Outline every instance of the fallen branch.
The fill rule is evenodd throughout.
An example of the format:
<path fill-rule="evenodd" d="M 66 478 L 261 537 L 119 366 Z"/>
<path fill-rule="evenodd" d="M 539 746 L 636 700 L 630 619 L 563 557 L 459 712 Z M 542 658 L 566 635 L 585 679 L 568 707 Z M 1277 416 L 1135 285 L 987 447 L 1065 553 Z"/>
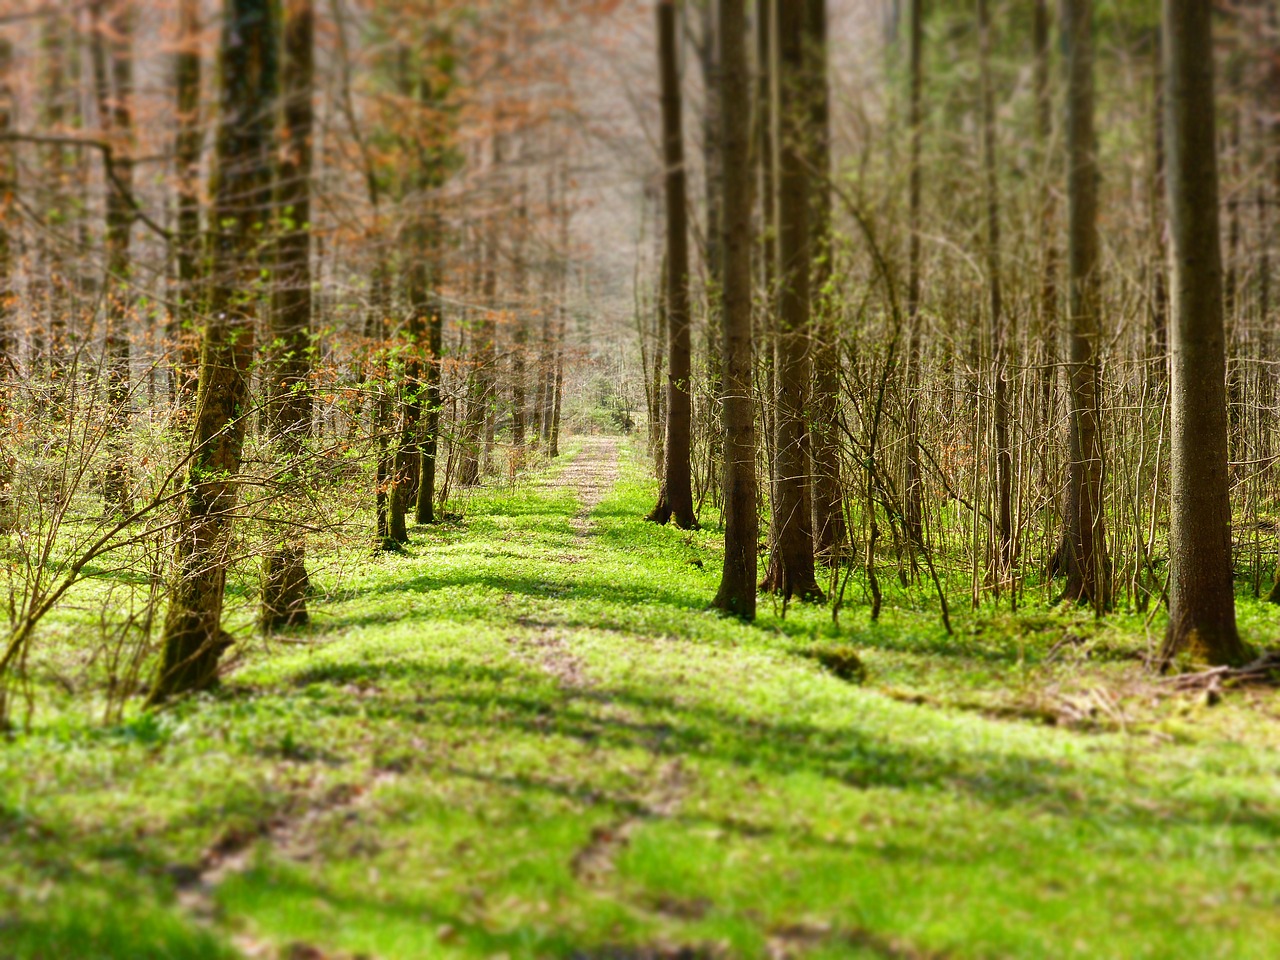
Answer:
<path fill-rule="evenodd" d="M 1221 666 L 1202 671 L 1162 678 L 1159 682 L 1182 692 L 1203 691 L 1219 691 L 1226 685 L 1236 686 L 1263 685 L 1280 686 L 1280 650 L 1268 652 L 1256 660 L 1242 667 Z"/>

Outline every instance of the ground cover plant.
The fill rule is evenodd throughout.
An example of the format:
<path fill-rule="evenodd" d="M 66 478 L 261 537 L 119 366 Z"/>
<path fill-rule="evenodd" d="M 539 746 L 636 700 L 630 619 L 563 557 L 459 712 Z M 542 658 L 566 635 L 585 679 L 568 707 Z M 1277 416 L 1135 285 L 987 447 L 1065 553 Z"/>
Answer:
<path fill-rule="evenodd" d="M 652 526 L 640 518 L 654 491 L 639 455 L 622 440 L 578 440 L 571 459 L 516 490 L 486 490 L 459 524 L 417 530 L 407 555 L 370 559 L 313 607 L 313 624 L 286 647 L 262 647 L 216 691 L 104 728 L 70 704 L 44 713 L 0 755 L 3 862 L 0 873 L 0 954 L 17 957 L 448 956 L 1269 956 L 1277 932 L 1277 776 L 1272 693 L 1235 693 L 1211 707 L 1201 693 L 1174 694 L 1144 672 L 1129 624 L 1099 624 L 1077 610 L 1037 608 L 1025 618 L 961 613 L 949 638 L 921 603 L 891 604 L 877 624 L 852 611 L 837 629 L 823 608 L 763 609 L 752 627 L 706 610 L 721 536 Z M 839 678 L 810 653 L 839 645 L 856 651 L 866 677 Z"/>
<path fill-rule="evenodd" d="M 111 958 L 718 960 L 819 957 L 1262 957 L 1276 954 L 1280 532 L 1276 215 L 1280 194 L 1280 5 L 1264 0 L 35 0 L 0 5 L 0 959 Z"/>

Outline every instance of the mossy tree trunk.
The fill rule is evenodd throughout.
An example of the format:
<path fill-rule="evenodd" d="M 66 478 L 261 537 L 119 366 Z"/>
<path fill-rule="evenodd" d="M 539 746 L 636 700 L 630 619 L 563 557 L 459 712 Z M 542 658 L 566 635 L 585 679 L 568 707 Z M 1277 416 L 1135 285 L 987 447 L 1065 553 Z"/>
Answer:
<path fill-rule="evenodd" d="M 262 242 L 270 206 L 271 112 L 261 108 L 275 100 L 277 82 L 276 29 L 273 0 L 226 0 L 221 44 L 220 107 L 213 200 L 212 276 L 209 311 L 202 344 L 191 458 L 177 533 L 177 576 L 171 590 L 162 639 L 162 657 L 148 703 L 155 706 L 176 695 L 209 686 L 216 681 L 219 659 L 231 641 L 221 624 L 233 520 L 249 404 L 257 300 L 258 250 Z"/>
<path fill-rule="evenodd" d="M 1165 665 L 1182 650 L 1210 664 L 1240 664 L 1249 656 L 1239 636 L 1235 616 L 1232 557 L 1232 522 L 1229 493 L 1226 361 L 1213 73 L 1212 10 L 1211 0 L 1164 0 L 1164 59 L 1168 204 L 1174 253 L 1173 308 L 1171 331 L 1171 436 L 1170 621 L 1160 657 Z"/>
<path fill-rule="evenodd" d="M 311 0 L 287 0 L 284 8 L 283 137 L 276 175 L 275 206 L 278 225 L 276 286 L 270 320 L 271 339 L 267 367 L 267 433 L 281 455 L 293 461 L 283 482 L 288 487 L 303 484 L 307 443 L 312 425 L 311 356 L 312 283 L 310 257 L 314 58 L 314 12 Z M 309 580 L 305 567 L 305 540 L 287 530 L 285 536 L 264 555 L 261 621 L 267 630 L 305 624 L 310 619 L 305 601 Z M 293 490 L 284 489 L 285 504 L 295 499 Z"/>

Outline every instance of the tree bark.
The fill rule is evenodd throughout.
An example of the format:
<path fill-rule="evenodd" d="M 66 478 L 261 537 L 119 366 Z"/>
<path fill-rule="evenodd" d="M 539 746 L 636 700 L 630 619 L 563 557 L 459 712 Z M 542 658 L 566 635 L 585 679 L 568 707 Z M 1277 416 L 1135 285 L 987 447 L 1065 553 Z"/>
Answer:
<path fill-rule="evenodd" d="M 198 346 L 199 288 L 202 272 L 200 230 L 199 167 L 202 137 L 200 129 L 200 98 L 201 74 L 199 0 L 181 0 L 179 11 L 180 41 L 173 65 L 178 129 L 174 145 L 177 191 L 177 205 L 174 259 L 177 269 L 177 288 L 171 322 L 170 341 L 177 354 L 172 367 L 174 398 L 182 408 L 190 409 L 195 397 L 199 358 Z"/>
<path fill-rule="evenodd" d="M 221 625 L 226 576 L 230 559 L 232 522 L 249 405 L 249 377 L 253 358 L 258 266 L 253 250 L 266 222 L 270 200 L 271 114 L 260 108 L 277 96 L 276 28 L 271 0 L 225 0 L 220 95 L 221 110 L 216 151 L 217 174 L 213 192 L 213 281 L 211 285 L 209 317 L 203 339 L 191 459 L 177 535 L 177 578 L 171 589 L 162 642 L 162 658 L 148 702 L 155 706 L 178 694 L 206 687 L 216 682 L 218 661 L 232 641 Z"/>
<path fill-rule="evenodd" d="M 1006 320 L 1003 307 L 1001 282 L 1000 213 L 997 171 L 995 108 L 991 66 L 993 40 L 987 0 L 978 0 L 978 16 L 980 36 L 981 111 L 982 121 L 982 158 L 985 186 L 986 227 L 985 252 L 989 299 L 989 338 L 992 361 L 993 400 L 992 419 L 995 438 L 996 470 L 996 539 L 992 580 L 998 596 L 1001 586 L 1011 577 L 1013 562 L 1013 517 L 1012 506 L 1013 472 L 1010 420 Z"/>
<path fill-rule="evenodd" d="M 691 350 L 688 284 L 689 263 L 686 189 L 675 4 L 670 0 L 660 0 L 657 6 L 666 192 L 667 255 L 666 260 L 666 316 L 668 331 L 668 362 L 666 418 L 663 473 L 658 501 L 647 519 L 662 524 L 672 521 L 685 530 L 698 527 L 693 504 L 690 457 L 692 416 L 691 382 Z"/>
<path fill-rule="evenodd" d="M 829 179 L 831 171 L 830 102 L 828 75 L 827 0 L 806 0 L 805 53 L 809 123 L 805 138 L 815 182 L 812 189 L 812 237 L 814 338 L 812 431 L 813 493 L 813 528 L 815 556 L 833 567 L 848 553 L 841 475 L 838 424 L 840 384 L 840 345 L 828 286 L 832 274 L 831 201 Z"/>
<path fill-rule="evenodd" d="M 784 600 L 821 601 L 824 595 L 816 583 L 811 506 L 809 433 L 807 423 L 811 339 L 810 306 L 811 255 L 810 240 L 810 178 L 804 138 L 809 108 L 805 101 L 804 4 L 786 2 L 778 7 L 779 173 L 779 268 L 778 333 L 775 355 L 777 399 L 775 455 L 777 492 L 775 500 L 777 538 L 763 586 L 782 595 Z"/>
<path fill-rule="evenodd" d="M 749 622 L 755 618 L 758 564 L 757 559 L 758 524 L 755 461 L 755 416 L 752 392 L 753 364 L 751 262 L 753 239 L 751 227 L 752 205 L 750 139 L 750 87 L 746 51 L 746 17 L 743 0 L 718 0 L 721 51 L 719 88 L 724 194 L 721 212 L 723 363 L 723 383 L 725 548 L 721 584 L 712 606 Z"/>
<path fill-rule="evenodd" d="M 1170 621 L 1160 657 L 1165 666 L 1181 651 L 1212 664 L 1242 664 L 1249 656 L 1237 630 L 1234 602 L 1225 374 L 1226 365 L 1213 73 L 1212 10 L 1211 0 L 1164 0 L 1164 56 L 1168 204 L 1174 249 L 1173 308 L 1171 347 L 1171 438 Z"/>
<path fill-rule="evenodd" d="M 133 80 L 131 42 L 133 11 L 125 0 L 94 0 L 90 7 L 93 24 L 91 51 L 95 97 L 99 121 L 113 147 L 115 179 L 107 188 L 105 222 L 106 270 L 104 302 L 106 330 L 104 338 L 109 458 L 103 482 L 103 494 L 107 510 L 128 515 L 132 502 L 129 448 L 131 279 L 130 241 L 134 216 L 130 201 L 123 190 L 132 190 Z"/>
<path fill-rule="evenodd" d="M 278 225 L 276 286 L 270 320 L 271 339 L 267 361 L 267 433 L 281 455 L 294 461 L 287 484 L 302 485 L 303 458 L 311 430 L 313 403 L 310 383 L 312 292 L 310 253 L 314 61 L 314 12 L 311 0 L 287 0 L 284 6 L 283 140 L 276 172 L 275 206 Z M 303 536 L 288 534 L 264 556 L 261 623 L 268 630 L 308 623 L 306 596 L 309 580 L 305 567 L 305 541 Z"/>
<path fill-rule="evenodd" d="M 1071 409 L 1069 428 L 1069 477 L 1064 531 L 1052 571 L 1067 575 L 1064 599 L 1092 604 L 1100 612 L 1110 607 L 1110 574 L 1102 497 L 1104 454 L 1099 422 L 1099 292 L 1098 171 L 1095 134 L 1092 38 L 1092 0 L 1063 0 L 1063 32 L 1067 47 L 1068 113 L 1067 117 L 1069 237 L 1069 340 L 1068 363 Z"/>
<path fill-rule="evenodd" d="M 922 248 L 920 236 L 922 195 L 923 83 L 923 28 L 924 0 L 910 0 L 909 103 L 910 132 L 907 312 L 909 327 L 909 345 L 907 361 L 907 422 L 906 427 L 904 528 L 913 545 L 924 547 L 923 500 L 923 479 L 920 461 L 919 444 L 920 395 L 922 372 L 921 268 Z"/>

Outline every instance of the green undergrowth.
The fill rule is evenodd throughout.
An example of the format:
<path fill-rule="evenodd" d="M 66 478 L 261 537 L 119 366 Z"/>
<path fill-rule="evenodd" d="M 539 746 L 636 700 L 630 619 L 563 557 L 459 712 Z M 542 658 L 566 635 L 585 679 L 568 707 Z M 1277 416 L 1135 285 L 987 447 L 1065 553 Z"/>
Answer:
<path fill-rule="evenodd" d="M 655 491 L 635 453 L 621 446 L 621 478 L 586 518 L 573 488 L 548 483 L 475 494 L 461 522 L 416 529 L 406 554 L 317 567 L 313 628 L 280 641 L 248 641 L 245 660 L 220 691 L 102 730 L 68 698 L 0 749 L 0 956 L 20 958 L 429 957 L 1272 957 L 1280 930 L 1280 769 L 1273 695 L 1240 691 L 1214 708 L 1193 695 L 1174 695 L 1140 664 L 1161 623 L 1032 605 L 1019 612 L 955 610 L 955 634 L 943 632 L 927 588 L 895 590 L 873 625 L 853 583 L 838 627 L 825 606 L 780 609 L 764 597 L 756 626 L 723 620 L 705 608 L 718 583 L 720 538 L 714 530 L 688 533 L 643 522 Z M 1275 616 L 1246 602 L 1240 616 L 1253 641 L 1262 644 Z"/>

